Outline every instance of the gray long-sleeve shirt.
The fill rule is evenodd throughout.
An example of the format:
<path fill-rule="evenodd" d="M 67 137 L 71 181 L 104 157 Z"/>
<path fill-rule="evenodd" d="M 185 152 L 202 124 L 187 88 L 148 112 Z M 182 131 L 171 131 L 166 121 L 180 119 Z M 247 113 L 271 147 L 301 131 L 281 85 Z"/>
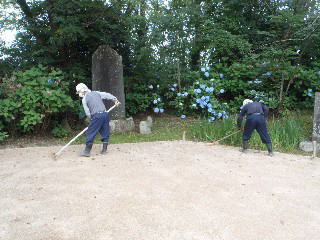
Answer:
<path fill-rule="evenodd" d="M 117 100 L 117 98 L 111 94 L 110 93 L 95 91 L 93 91 L 88 93 L 83 97 L 82 102 L 85 113 L 88 117 L 90 117 L 96 113 L 98 112 L 102 112 L 106 111 L 106 109 L 102 99 Z"/>
<path fill-rule="evenodd" d="M 243 118 L 246 114 L 248 115 L 252 114 L 257 113 L 263 114 L 265 118 L 267 118 L 269 110 L 269 108 L 265 105 L 263 103 L 257 102 L 254 102 L 244 105 L 238 117 L 237 122 L 237 126 L 240 127 L 241 127 L 242 122 Z"/>

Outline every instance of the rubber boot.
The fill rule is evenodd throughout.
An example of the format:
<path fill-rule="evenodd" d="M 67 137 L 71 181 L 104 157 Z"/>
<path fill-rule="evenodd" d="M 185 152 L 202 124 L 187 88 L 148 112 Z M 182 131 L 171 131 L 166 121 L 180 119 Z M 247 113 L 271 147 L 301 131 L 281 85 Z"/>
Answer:
<path fill-rule="evenodd" d="M 269 144 L 266 144 L 268 151 L 268 155 L 272 157 L 273 156 L 272 143 L 267 143 Z"/>
<path fill-rule="evenodd" d="M 241 150 L 240 151 L 244 153 L 246 153 L 248 151 L 249 145 L 248 141 L 243 141 L 243 146 Z"/>
<path fill-rule="evenodd" d="M 85 147 L 85 148 L 81 154 L 81 156 L 90 157 L 90 154 L 93 144 L 87 144 Z"/>
<path fill-rule="evenodd" d="M 106 142 L 104 142 L 102 146 L 101 154 L 106 154 L 107 150 L 108 143 Z"/>

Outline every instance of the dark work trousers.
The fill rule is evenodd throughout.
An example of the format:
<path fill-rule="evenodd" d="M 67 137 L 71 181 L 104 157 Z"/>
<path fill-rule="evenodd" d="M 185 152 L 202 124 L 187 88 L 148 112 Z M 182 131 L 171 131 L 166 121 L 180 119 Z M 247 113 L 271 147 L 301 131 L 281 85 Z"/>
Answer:
<path fill-rule="evenodd" d="M 254 130 L 256 129 L 259 134 L 261 139 L 263 143 L 267 144 L 271 143 L 271 140 L 267 130 L 266 121 L 264 115 L 258 115 L 252 114 L 248 116 L 245 124 L 243 136 L 243 141 L 249 141 Z"/>
<path fill-rule="evenodd" d="M 87 134 L 86 144 L 93 144 L 95 137 L 98 133 L 99 132 L 101 136 L 101 141 L 105 143 L 107 143 L 109 140 L 110 131 L 109 124 L 109 116 L 107 112 L 103 112 L 101 113 L 95 113 L 95 114 L 91 116 L 90 122 L 88 127 Z"/>

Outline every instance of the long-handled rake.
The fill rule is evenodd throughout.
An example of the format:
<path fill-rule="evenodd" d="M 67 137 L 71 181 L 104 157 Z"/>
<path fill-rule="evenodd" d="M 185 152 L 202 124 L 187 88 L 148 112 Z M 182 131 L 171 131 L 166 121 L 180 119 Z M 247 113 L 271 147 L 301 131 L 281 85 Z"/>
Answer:
<path fill-rule="evenodd" d="M 55 160 L 56 160 L 61 153 L 73 142 L 85 132 L 87 131 L 88 127 L 87 127 L 84 129 L 72 139 L 64 146 L 56 153 L 53 153 L 53 156 Z M 107 112 L 108 113 L 113 109 L 121 103 L 119 102 L 117 103 L 108 109 Z"/>
<path fill-rule="evenodd" d="M 210 145 L 214 145 L 219 143 L 221 141 L 238 133 L 242 131 L 241 129 L 240 129 L 236 131 L 218 140 L 210 144 Z"/>

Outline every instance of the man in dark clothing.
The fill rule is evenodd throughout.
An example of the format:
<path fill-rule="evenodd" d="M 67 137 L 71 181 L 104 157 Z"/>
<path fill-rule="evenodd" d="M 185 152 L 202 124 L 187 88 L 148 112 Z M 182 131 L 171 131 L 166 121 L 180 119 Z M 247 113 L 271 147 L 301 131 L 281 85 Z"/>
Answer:
<path fill-rule="evenodd" d="M 108 99 L 114 101 L 117 105 L 119 102 L 116 97 L 109 93 L 96 91 L 91 91 L 85 84 L 81 83 L 76 86 L 77 94 L 84 99 L 82 99 L 83 108 L 86 114 L 90 121 L 87 132 L 86 145 L 84 150 L 81 155 L 82 156 L 89 157 L 93 144 L 94 138 L 99 132 L 101 136 L 101 140 L 103 144 L 101 154 L 105 154 L 107 150 L 110 132 L 109 127 L 109 117 L 102 99 Z"/>
<path fill-rule="evenodd" d="M 246 124 L 245 122 L 243 137 L 243 145 L 242 152 L 246 152 L 249 146 L 248 142 L 254 130 L 256 129 L 260 136 L 262 142 L 266 144 L 268 151 L 268 155 L 271 156 L 273 155 L 272 147 L 272 143 L 269 135 L 267 129 L 266 123 L 266 119 L 268 115 L 269 110 L 267 106 L 262 103 L 258 102 L 254 102 L 248 98 L 243 101 L 243 106 L 238 118 L 237 122 L 237 126 L 241 129 L 242 121 L 244 116 L 247 115 Z"/>

